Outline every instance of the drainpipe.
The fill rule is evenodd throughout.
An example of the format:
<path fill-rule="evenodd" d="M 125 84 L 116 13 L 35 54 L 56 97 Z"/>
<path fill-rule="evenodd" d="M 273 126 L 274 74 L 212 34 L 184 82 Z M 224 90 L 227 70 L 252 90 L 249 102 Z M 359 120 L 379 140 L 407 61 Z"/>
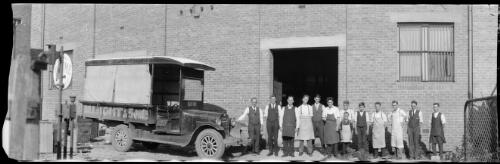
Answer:
<path fill-rule="evenodd" d="M 467 12 L 468 12 L 467 16 L 468 20 L 468 32 L 467 30 L 468 36 L 468 98 L 469 100 L 473 98 L 473 72 L 472 68 L 473 66 L 472 55 L 473 57 L 472 50 L 472 6 L 468 4 L 467 8 Z M 466 125 L 467 123 L 467 113 L 468 112 L 464 111 L 464 133 L 463 138 L 464 156 L 464 160 L 467 161 L 467 155 L 468 157 L 467 150 L 467 138 L 472 138 L 475 136 L 467 136 L 467 129 L 468 129 Z M 468 108 L 471 109 L 470 102 Z M 474 135 L 473 133 L 469 135 Z"/>
<path fill-rule="evenodd" d="M 469 4 L 467 8 L 468 10 L 468 99 L 473 99 L 473 31 L 472 10 L 472 6 L 470 5 Z"/>

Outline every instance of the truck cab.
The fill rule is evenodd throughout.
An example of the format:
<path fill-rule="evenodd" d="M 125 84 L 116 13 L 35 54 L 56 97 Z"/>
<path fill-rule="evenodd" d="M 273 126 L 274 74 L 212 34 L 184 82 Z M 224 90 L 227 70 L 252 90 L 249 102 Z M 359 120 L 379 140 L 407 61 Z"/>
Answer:
<path fill-rule="evenodd" d="M 113 147 L 119 151 L 128 151 L 134 142 L 140 142 L 147 148 L 154 149 L 160 144 L 167 144 L 185 147 L 194 146 L 198 155 L 204 158 L 220 158 L 223 154 L 226 146 L 233 145 L 236 139 L 230 136 L 231 121 L 225 110 L 209 110 L 204 103 L 204 71 L 215 71 L 215 68 L 200 62 L 184 58 L 164 56 L 147 56 L 145 57 L 113 58 L 107 59 L 94 59 L 85 61 L 85 78 L 83 98 L 80 102 L 83 109 L 81 115 L 85 118 L 89 118 L 113 128 L 111 139 Z"/>

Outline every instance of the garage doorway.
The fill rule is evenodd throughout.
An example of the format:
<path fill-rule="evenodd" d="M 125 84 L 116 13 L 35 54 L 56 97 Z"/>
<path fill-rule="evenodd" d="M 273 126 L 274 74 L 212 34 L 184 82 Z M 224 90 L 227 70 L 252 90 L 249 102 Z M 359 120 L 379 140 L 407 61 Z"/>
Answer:
<path fill-rule="evenodd" d="M 301 104 L 301 99 L 304 94 L 310 95 L 311 97 L 308 103 L 310 104 L 314 103 L 313 97 L 317 94 L 320 94 L 322 98 L 320 102 L 326 105 L 326 97 L 334 97 L 334 105 L 337 106 L 338 96 L 338 47 L 319 47 L 311 48 L 307 48 L 295 48 L 271 49 L 273 60 L 273 94 L 276 95 L 278 101 L 281 101 L 282 105 L 286 105 L 286 97 L 290 95 L 294 96 L 295 104 L 293 105 L 297 106 Z"/>

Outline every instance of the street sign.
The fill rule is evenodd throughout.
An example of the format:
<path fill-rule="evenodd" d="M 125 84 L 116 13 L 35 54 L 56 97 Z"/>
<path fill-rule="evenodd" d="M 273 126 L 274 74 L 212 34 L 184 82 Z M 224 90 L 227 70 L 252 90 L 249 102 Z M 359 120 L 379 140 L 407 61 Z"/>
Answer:
<path fill-rule="evenodd" d="M 64 53 L 64 60 L 63 75 L 63 79 L 62 81 L 64 86 L 63 89 L 68 89 L 66 88 L 70 85 L 72 78 L 72 63 L 70 58 L 67 53 Z M 56 87 L 58 88 L 60 87 L 56 84 L 59 84 L 60 80 L 58 77 L 60 63 L 60 59 L 57 59 L 54 65 L 53 72 L 54 85 L 55 83 L 56 85 Z"/>

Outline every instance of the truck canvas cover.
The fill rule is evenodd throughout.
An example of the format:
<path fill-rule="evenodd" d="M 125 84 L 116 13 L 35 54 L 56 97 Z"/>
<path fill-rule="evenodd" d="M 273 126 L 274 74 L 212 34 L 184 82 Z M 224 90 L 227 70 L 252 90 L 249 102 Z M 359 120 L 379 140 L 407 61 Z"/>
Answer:
<path fill-rule="evenodd" d="M 142 65 L 112 65 L 90 66 L 86 67 L 86 74 L 84 90 L 84 100 L 88 101 L 103 102 L 122 103 L 145 104 L 149 104 L 150 100 L 151 80 L 151 75 L 149 72 L 149 65 L 144 64 Z"/>
<path fill-rule="evenodd" d="M 163 56 L 150 56 L 148 57 L 111 58 L 109 59 L 97 59 L 87 60 L 85 63 L 86 69 L 83 100 L 87 101 L 98 102 L 122 103 L 133 104 L 150 104 L 151 94 L 151 74 L 149 64 L 173 64 L 200 70 L 215 70 L 214 68 L 200 62 L 184 58 Z"/>

